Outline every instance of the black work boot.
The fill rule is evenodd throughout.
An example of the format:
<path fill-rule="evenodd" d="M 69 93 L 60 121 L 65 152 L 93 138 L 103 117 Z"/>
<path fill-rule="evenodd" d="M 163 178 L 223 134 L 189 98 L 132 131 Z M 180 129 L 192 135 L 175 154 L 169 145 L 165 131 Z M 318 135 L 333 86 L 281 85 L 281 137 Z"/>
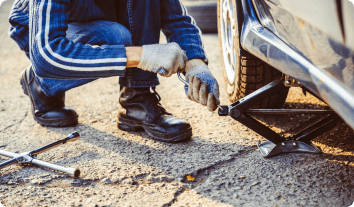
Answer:
<path fill-rule="evenodd" d="M 160 104 L 160 97 L 153 88 L 155 93 L 151 93 L 149 88 L 136 88 L 122 87 L 119 101 L 122 108 L 118 114 L 118 128 L 127 131 L 137 131 L 143 129 L 150 136 L 160 141 L 169 142 L 177 142 L 192 138 L 192 129 L 189 123 L 184 120 L 175 117 L 166 111 Z"/>
<path fill-rule="evenodd" d="M 21 81 L 22 88 L 25 94 L 30 97 L 31 103 L 31 108 L 33 116 L 35 121 L 42 125 L 46 126 L 57 127 L 62 127 L 76 125 L 78 122 L 78 115 L 74 110 L 69 107 L 65 107 L 64 103 L 65 99 L 65 94 L 59 96 L 51 97 L 46 96 L 39 85 L 36 80 L 33 72 L 31 66 L 22 72 Z"/>

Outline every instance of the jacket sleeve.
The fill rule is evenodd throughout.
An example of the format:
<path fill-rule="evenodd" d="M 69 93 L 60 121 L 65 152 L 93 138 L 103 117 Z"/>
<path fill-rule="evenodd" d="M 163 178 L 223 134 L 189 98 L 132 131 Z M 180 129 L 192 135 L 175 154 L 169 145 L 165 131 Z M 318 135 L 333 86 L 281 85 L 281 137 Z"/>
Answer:
<path fill-rule="evenodd" d="M 68 9 L 70 4 L 70 0 L 31 0 L 29 8 L 30 42 L 30 54 L 33 65 L 41 71 L 45 71 L 46 74 L 52 74 L 49 76 L 60 77 L 65 79 L 78 78 L 90 78 L 105 77 L 123 75 L 126 67 L 126 54 L 124 45 L 111 45 L 95 46 L 79 43 L 75 43 L 66 37 L 66 31 L 68 27 Z"/>
<path fill-rule="evenodd" d="M 8 33 L 11 38 L 18 44 L 21 50 L 25 51 L 26 54 L 29 58 L 29 50 L 28 45 L 29 41 L 28 14 L 28 6 L 29 0 L 24 0 L 26 1 L 15 1 L 14 4 L 11 9 L 9 17 L 10 28 Z"/>
<path fill-rule="evenodd" d="M 162 31 L 166 36 L 168 42 L 175 42 L 179 44 L 182 49 L 186 51 L 187 57 L 189 59 L 197 58 L 206 60 L 206 55 L 203 46 L 202 38 L 202 34 L 200 30 L 196 25 L 195 20 L 188 14 L 186 9 L 180 0 L 161 0 L 162 19 L 162 23 L 161 27 Z"/>

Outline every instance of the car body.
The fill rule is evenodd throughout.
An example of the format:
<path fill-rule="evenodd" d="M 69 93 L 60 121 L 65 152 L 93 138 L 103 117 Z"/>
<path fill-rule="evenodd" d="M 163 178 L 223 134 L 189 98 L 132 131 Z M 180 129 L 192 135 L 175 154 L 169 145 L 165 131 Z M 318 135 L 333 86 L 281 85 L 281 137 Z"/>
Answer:
<path fill-rule="evenodd" d="M 301 85 L 324 101 L 350 126 L 354 129 L 354 40 L 353 36 L 354 32 L 354 5 L 352 2 L 343 0 L 313 0 L 309 1 L 301 0 L 233 0 L 232 4 L 236 4 L 237 12 L 241 12 L 242 18 L 236 18 L 240 27 L 239 36 L 239 43 L 242 49 L 250 53 L 284 74 L 296 79 Z M 229 5 L 228 0 L 220 0 L 225 6 Z M 235 31 L 229 28 L 229 32 Z"/>

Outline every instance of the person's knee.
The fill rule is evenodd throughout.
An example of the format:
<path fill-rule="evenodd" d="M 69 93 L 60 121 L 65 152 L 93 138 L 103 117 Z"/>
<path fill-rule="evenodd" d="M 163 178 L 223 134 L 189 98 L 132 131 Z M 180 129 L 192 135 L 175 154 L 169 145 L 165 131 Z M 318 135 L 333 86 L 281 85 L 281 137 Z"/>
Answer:
<path fill-rule="evenodd" d="M 103 33 L 106 38 L 107 44 L 112 45 L 120 45 L 131 46 L 132 44 L 132 40 L 130 31 L 124 26 L 118 23 L 114 22 L 109 22 L 111 23 L 107 24 Z"/>
<path fill-rule="evenodd" d="M 131 46 L 132 44 L 131 34 L 129 30 L 124 26 L 118 23 L 109 21 L 97 20 L 99 21 L 87 22 L 88 23 L 77 22 L 69 23 L 67 33 L 67 38 L 68 38 L 74 41 L 74 43 L 79 42 L 84 44 L 97 45 L 120 45 Z"/>

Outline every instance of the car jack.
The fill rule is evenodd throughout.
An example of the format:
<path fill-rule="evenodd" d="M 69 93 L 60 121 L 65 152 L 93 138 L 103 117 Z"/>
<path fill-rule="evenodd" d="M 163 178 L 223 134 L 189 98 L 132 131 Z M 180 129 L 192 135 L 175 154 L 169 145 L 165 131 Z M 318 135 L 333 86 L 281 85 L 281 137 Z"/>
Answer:
<path fill-rule="evenodd" d="M 7 167 L 17 163 L 24 164 L 34 164 L 43 167 L 62 172 L 67 174 L 72 177 L 76 178 L 80 176 L 80 170 L 76 168 L 67 168 L 53 164 L 49 163 L 36 159 L 37 155 L 60 145 L 70 142 L 78 140 L 80 136 L 78 132 L 74 132 L 63 139 L 35 150 L 32 151 L 19 154 L 14 153 L 2 150 L 0 150 L 0 155 L 12 158 L 12 159 L 4 162 L 0 164 L 0 170 Z"/>
<path fill-rule="evenodd" d="M 283 153 L 303 152 L 310 153 L 321 153 L 323 152 L 310 141 L 335 127 L 342 121 L 333 110 L 291 109 L 248 109 L 274 94 L 275 94 L 287 88 L 286 87 L 283 80 L 275 80 L 241 99 L 233 103 L 229 106 L 220 106 L 218 112 L 219 116 L 230 116 L 237 121 L 243 124 L 268 140 L 257 145 L 265 159 Z M 249 115 L 258 115 L 260 114 L 264 115 L 285 114 L 327 114 L 330 115 L 292 136 L 284 138 L 280 135 Z"/>
<path fill-rule="evenodd" d="M 268 158 L 279 154 L 286 153 L 302 152 L 311 153 L 322 153 L 321 149 L 316 146 L 310 141 L 335 127 L 342 122 L 338 115 L 333 110 L 299 109 L 249 109 L 252 107 L 267 98 L 287 88 L 284 84 L 284 80 L 281 79 L 275 80 L 253 92 L 241 99 L 233 103 L 229 106 L 222 105 L 218 105 L 218 112 L 219 116 L 230 116 L 237 121 L 241 123 L 268 140 L 258 144 L 258 146 L 264 158 Z M 330 114 L 327 117 L 308 127 L 302 131 L 292 136 L 284 138 L 280 135 L 249 115 L 255 115 L 296 114 Z M 188 86 L 188 82 L 181 77 L 181 73 L 179 70 L 177 73 L 179 80 Z"/>

